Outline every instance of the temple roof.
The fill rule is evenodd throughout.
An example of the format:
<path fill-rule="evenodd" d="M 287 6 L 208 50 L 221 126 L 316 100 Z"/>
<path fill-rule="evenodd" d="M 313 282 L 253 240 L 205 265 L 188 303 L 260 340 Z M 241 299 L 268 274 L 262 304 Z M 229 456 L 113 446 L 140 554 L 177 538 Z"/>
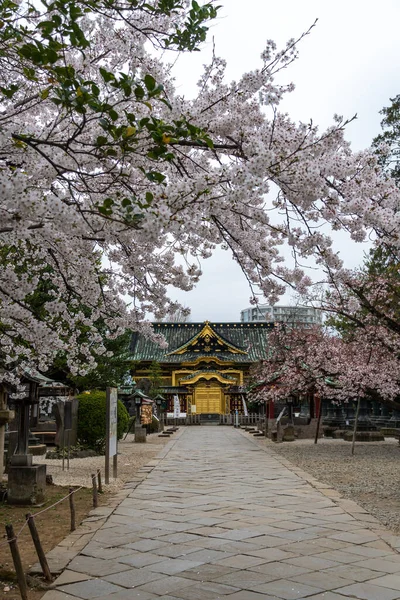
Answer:
<path fill-rule="evenodd" d="M 167 349 L 160 348 L 157 344 L 141 335 L 136 333 L 132 335 L 131 345 L 132 359 L 139 361 L 156 361 L 160 363 L 179 363 L 197 360 L 202 357 L 214 358 L 224 362 L 247 363 L 254 363 L 266 356 L 268 345 L 268 331 L 274 327 L 274 323 L 218 323 L 212 323 L 207 321 L 200 323 L 153 323 L 155 333 L 161 333 L 169 344 Z"/>

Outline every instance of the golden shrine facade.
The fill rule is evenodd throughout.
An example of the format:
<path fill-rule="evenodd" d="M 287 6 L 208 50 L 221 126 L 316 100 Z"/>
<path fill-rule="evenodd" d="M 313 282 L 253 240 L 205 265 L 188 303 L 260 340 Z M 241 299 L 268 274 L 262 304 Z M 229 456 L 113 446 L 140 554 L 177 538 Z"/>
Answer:
<path fill-rule="evenodd" d="M 168 344 L 168 349 L 163 349 L 154 342 L 138 334 L 133 334 L 131 346 L 132 357 L 136 364 L 134 375 L 137 382 L 141 379 L 150 378 L 151 365 L 157 362 L 160 366 L 162 382 L 161 393 L 167 401 L 167 412 L 174 412 L 174 397 L 178 396 L 180 403 L 180 410 L 182 414 L 218 415 L 232 413 L 236 411 L 243 412 L 247 383 L 251 366 L 266 356 L 268 341 L 268 332 L 274 324 L 266 323 L 213 323 L 206 321 L 202 323 L 153 323 L 155 333 L 162 333 Z"/>

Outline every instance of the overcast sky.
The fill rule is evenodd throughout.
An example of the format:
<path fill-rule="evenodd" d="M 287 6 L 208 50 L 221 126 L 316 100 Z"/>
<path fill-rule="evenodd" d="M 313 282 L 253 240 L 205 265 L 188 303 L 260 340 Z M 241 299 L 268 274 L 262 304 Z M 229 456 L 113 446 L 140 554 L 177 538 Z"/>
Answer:
<path fill-rule="evenodd" d="M 368 0 L 337 0 L 333 2 L 310 0 L 281 0 L 277 3 L 266 0 L 217 0 L 222 6 L 210 32 L 210 39 L 201 52 L 180 58 L 175 71 L 179 92 L 191 97 L 203 63 L 207 63 L 211 52 L 211 38 L 215 39 L 216 53 L 228 61 L 228 79 L 237 79 L 242 72 L 252 70 L 260 65 L 259 57 L 267 39 L 274 39 L 281 48 L 289 38 L 296 38 L 318 18 L 317 27 L 299 44 L 300 58 L 285 71 L 285 82 L 293 81 L 297 89 L 281 103 L 281 110 L 289 113 L 292 119 L 309 122 L 310 118 L 323 129 L 331 125 L 334 112 L 350 118 L 357 112 L 358 119 L 348 126 L 347 139 L 351 141 L 354 150 L 366 148 L 380 131 L 380 109 L 389 104 L 389 98 L 400 92 L 398 77 L 400 46 L 398 31 L 400 19 L 400 2 L 396 0 L 383 0 L 379 2 Z M 172 290 L 172 297 L 192 309 L 191 321 L 236 321 L 240 320 L 240 310 L 249 306 L 250 291 L 238 266 L 227 252 L 218 251 L 213 258 L 203 262 L 203 277 L 196 289 L 188 293 Z M 348 266 L 357 266 L 362 260 L 363 248 L 351 249 L 344 241 L 340 248 Z M 286 295 L 285 302 L 291 299 Z"/>

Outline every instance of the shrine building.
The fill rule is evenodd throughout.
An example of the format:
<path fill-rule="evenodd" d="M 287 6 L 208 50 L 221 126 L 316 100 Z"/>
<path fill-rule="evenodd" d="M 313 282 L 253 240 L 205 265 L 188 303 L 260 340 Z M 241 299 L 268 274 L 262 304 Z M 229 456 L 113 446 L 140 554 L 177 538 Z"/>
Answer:
<path fill-rule="evenodd" d="M 269 323 L 213 323 L 206 321 L 202 323 L 153 323 L 155 333 L 163 335 L 168 343 L 168 349 L 162 348 L 154 342 L 137 333 L 133 334 L 131 344 L 132 359 L 138 363 L 134 373 L 136 381 L 148 377 L 151 363 L 156 362 L 161 366 L 162 386 L 162 394 L 168 403 L 167 411 L 172 412 L 174 395 L 179 397 L 181 413 L 214 415 L 231 413 L 237 410 L 242 413 L 245 394 L 245 387 L 248 381 L 250 367 L 266 356 L 268 345 L 268 333 L 275 324 Z"/>

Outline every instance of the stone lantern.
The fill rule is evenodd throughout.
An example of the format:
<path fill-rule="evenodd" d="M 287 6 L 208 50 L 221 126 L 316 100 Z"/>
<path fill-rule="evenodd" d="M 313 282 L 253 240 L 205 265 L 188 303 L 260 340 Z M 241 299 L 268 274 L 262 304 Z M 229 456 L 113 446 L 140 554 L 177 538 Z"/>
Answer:
<path fill-rule="evenodd" d="M 8 478 L 8 494 L 7 498 L 9 504 L 19 504 L 24 505 L 35 504 L 43 502 L 45 497 L 46 475 L 46 465 L 33 465 L 33 456 L 29 452 L 29 435 L 30 413 L 33 406 L 38 405 L 39 401 L 38 390 L 39 392 L 39 382 L 33 377 L 26 375 L 23 379 L 18 394 L 15 394 L 15 398 L 10 397 L 16 409 L 17 417 L 17 443 L 15 451 L 9 459 Z"/>
<path fill-rule="evenodd" d="M 160 394 L 159 394 L 155 396 L 154 401 L 156 402 L 157 408 L 157 415 L 159 419 L 159 431 L 162 432 L 164 431 L 164 410 L 166 406 L 166 401 L 162 395 Z"/>
<path fill-rule="evenodd" d="M 4 461 L 5 441 L 5 433 L 6 425 L 12 421 L 15 417 L 14 411 L 10 410 L 7 405 L 7 400 L 8 390 L 4 384 L 0 384 L 0 482 L 4 471 L 4 467 L 5 459 Z"/>
<path fill-rule="evenodd" d="M 146 428 L 142 426 L 141 421 L 141 406 L 144 398 L 146 398 L 145 394 L 139 390 L 135 390 L 132 396 L 135 406 L 136 415 L 134 433 L 135 431 L 135 436 L 134 441 L 137 443 L 146 443 Z"/>

